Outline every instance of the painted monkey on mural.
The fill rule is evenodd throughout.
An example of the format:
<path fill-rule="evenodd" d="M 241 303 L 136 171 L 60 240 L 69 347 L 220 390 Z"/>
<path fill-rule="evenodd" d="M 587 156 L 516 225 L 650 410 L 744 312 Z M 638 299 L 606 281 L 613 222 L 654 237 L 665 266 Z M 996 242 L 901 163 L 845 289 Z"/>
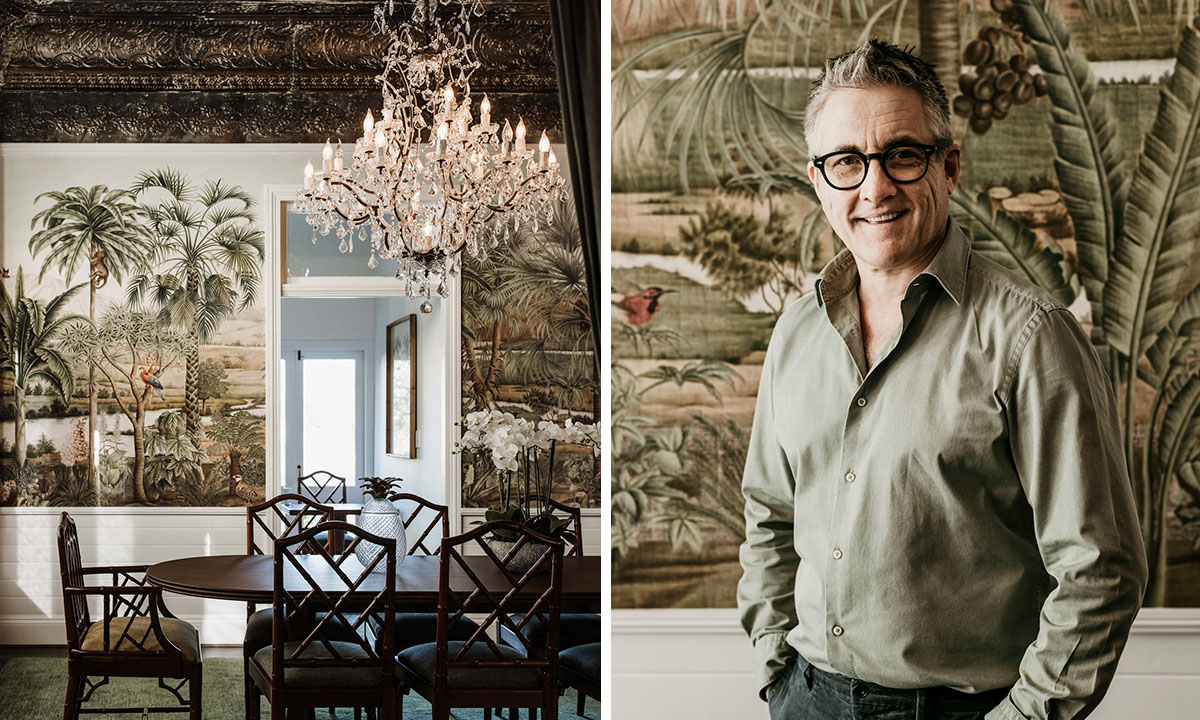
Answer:
<path fill-rule="evenodd" d="M 1010 720 L 1083 718 L 1106 692 L 1146 588 L 1147 566 L 1121 444 L 1112 387 L 1077 319 L 1045 293 L 978 254 L 949 215 L 949 197 L 962 171 L 962 151 L 952 140 L 946 93 L 929 63 L 892 45 L 874 40 L 827 62 L 810 95 L 805 125 L 810 176 L 826 217 L 847 248 L 825 267 L 814 291 L 788 309 L 775 328 L 765 361 L 743 483 L 747 524 L 738 597 L 742 620 L 759 657 L 759 682 L 774 719 L 828 720 L 913 718 Z"/>

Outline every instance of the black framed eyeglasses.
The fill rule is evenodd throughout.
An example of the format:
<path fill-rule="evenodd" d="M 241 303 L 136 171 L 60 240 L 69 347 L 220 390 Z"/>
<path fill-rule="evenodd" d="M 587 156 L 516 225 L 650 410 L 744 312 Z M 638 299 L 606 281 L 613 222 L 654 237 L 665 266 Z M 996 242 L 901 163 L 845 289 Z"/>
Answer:
<path fill-rule="evenodd" d="M 939 140 L 935 145 L 908 143 L 897 145 L 877 153 L 864 153 L 852 150 L 831 153 L 810 159 L 813 165 L 819 169 L 827 184 L 836 189 L 849 190 L 859 187 L 865 180 L 871 160 L 879 160 L 885 174 L 895 184 L 908 184 L 921 180 L 927 172 L 931 157 L 949 147 L 951 141 Z"/>

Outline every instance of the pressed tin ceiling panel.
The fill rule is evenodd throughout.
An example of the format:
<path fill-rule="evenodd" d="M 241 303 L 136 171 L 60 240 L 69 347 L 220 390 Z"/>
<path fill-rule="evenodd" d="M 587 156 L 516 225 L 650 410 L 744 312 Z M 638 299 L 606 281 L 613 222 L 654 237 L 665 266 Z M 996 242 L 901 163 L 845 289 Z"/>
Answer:
<path fill-rule="evenodd" d="M 387 41 L 373 26 L 374 2 L 353 0 L 254 2 L 165 2 L 161 0 L 97 1 L 0 0 L 0 31 L 3 35 L 3 53 L 0 57 L 0 140 L 30 142 L 125 141 L 222 142 L 315 142 L 331 135 L 356 136 L 365 108 L 380 103 L 375 79 Z M 488 93 L 499 117 L 523 116 L 532 127 L 549 127 L 553 140 L 560 122 L 547 4 L 542 2 L 483 2 L 483 16 L 472 19 L 476 51 L 483 64 L 473 77 L 472 91 Z M 409 13 L 409 6 L 397 2 L 396 14 Z"/>

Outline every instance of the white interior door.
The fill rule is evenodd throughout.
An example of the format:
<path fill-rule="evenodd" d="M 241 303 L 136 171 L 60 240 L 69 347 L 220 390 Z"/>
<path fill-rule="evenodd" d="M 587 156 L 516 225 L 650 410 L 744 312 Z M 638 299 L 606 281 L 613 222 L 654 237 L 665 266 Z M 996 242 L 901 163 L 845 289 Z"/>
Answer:
<path fill-rule="evenodd" d="M 347 478 L 355 485 L 357 478 L 366 475 L 366 441 L 367 430 L 364 351 L 356 349 L 332 349 L 284 343 L 281 359 L 283 398 L 283 452 L 284 486 L 295 492 L 297 477 L 322 470 Z"/>

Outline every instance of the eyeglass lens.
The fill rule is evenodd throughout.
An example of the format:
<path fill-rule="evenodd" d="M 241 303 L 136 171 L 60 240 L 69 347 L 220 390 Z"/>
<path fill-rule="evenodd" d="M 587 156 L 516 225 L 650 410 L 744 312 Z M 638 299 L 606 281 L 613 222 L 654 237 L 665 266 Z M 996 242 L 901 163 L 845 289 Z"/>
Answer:
<path fill-rule="evenodd" d="M 886 174 L 891 180 L 902 183 L 913 182 L 920 179 L 926 172 L 929 160 L 928 154 L 921 147 L 907 146 L 899 146 L 887 151 L 883 156 L 883 167 Z M 825 160 L 823 170 L 829 183 L 836 188 L 851 188 L 860 184 L 865 178 L 869 161 L 865 155 L 855 152 L 847 152 L 829 156 Z"/>

